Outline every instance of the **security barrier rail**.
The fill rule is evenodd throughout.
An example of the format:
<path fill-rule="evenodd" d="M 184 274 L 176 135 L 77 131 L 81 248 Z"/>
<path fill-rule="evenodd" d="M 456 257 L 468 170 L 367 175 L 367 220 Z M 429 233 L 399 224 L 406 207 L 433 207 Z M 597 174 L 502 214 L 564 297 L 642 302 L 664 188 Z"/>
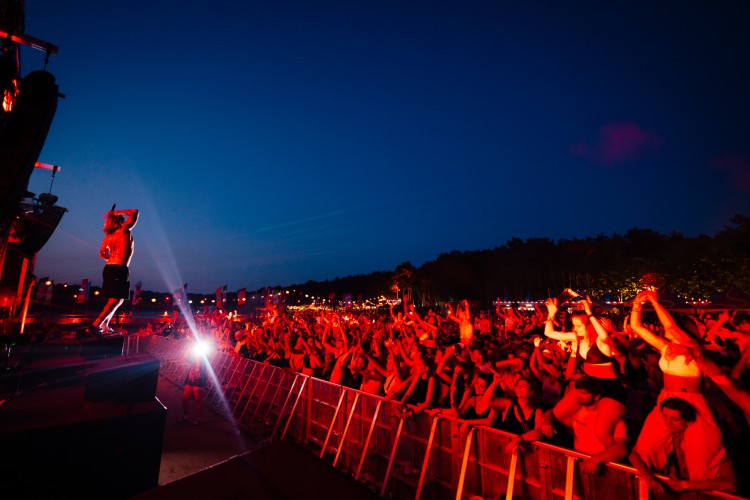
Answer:
<path fill-rule="evenodd" d="M 382 398 L 284 369 L 221 352 L 208 355 L 211 370 L 204 401 L 255 437 L 270 440 L 291 439 L 383 496 L 396 498 L 437 499 L 487 498 L 560 499 L 675 499 L 680 498 L 741 500 L 738 496 L 716 492 L 653 495 L 631 467 L 611 462 L 595 475 L 581 473 L 575 464 L 588 455 L 536 441 L 523 453 L 505 450 L 513 435 L 492 428 L 461 425 L 460 421 L 434 413 L 418 414 L 406 420 L 398 418 L 395 404 Z M 184 383 L 188 370 L 187 355 L 192 343 L 158 336 L 126 338 L 124 353 L 149 352 L 161 361 L 160 374 L 180 385 Z"/>

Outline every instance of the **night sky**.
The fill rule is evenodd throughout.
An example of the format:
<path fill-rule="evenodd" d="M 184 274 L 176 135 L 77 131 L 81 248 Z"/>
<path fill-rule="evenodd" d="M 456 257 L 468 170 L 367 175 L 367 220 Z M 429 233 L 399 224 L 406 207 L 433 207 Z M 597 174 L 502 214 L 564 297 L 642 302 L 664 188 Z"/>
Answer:
<path fill-rule="evenodd" d="M 444 252 L 495 248 L 511 238 L 549 237 L 554 240 L 620 233 L 638 227 L 693 236 L 719 232 L 735 213 L 750 213 L 750 2 L 551 2 L 359 0 L 325 1 L 134 1 L 26 0 L 26 33 L 60 46 L 48 65 L 64 94 L 39 161 L 62 166 L 51 189 L 68 212 L 38 257 L 35 275 L 73 284 L 85 277 L 100 285 L 103 262 L 98 256 L 104 213 L 112 206 L 141 209 L 130 276 L 147 290 L 166 291 L 187 282 L 189 292 L 211 292 L 218 286 L 253 289 L 392 269 L 406 260 L 418 266 Z M 22 75 L 43 67 L 44 55 L 27 47 L 22 50 Z M 38 194 L 50 190 L 50 171 L 36 170 L 28 189 Z"/>

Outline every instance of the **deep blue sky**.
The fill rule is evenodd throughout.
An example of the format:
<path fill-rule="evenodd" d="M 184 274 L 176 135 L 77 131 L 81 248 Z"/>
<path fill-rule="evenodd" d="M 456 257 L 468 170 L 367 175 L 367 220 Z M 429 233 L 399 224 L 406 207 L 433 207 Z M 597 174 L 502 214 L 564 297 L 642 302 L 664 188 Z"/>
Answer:
<path fill-rule="evenodd" d="M 26 32 L 61 47 L 48 65 L 64 94 L 39 161 L 61 165 L 52 190 L 69 212 L 39 256 L 35 274 L 73 283 L 87 277 L 99 285 L 103 262 L 97 256 L 104 213 L 111 205 L 142 210 L 130 276 L 148 289 L 162 292 L 187 281 L 190 292 L 282 285 L 392 269 L 405 260 L 417 266 L 447 251 L 494 248 L 513 237 L 565 239 L 619 233 L 636 226 L 693 236 L 720 231 L 735 213 L 750 214 L 750 14 L 748 2 L 551 2 L 359 0 L 325 1 L 90 1 L 26 0 Z M 23 49 L 22 74 L 43 67 L 43 54 Z M 49 171 L 35 171 L 29 189 L 37 193 L 49 190 Z"/>

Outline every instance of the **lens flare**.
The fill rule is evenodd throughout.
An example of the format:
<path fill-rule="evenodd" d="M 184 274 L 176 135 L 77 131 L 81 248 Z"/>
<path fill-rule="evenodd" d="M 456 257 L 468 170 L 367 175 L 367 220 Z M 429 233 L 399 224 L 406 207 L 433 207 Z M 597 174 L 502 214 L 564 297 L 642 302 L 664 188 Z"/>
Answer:
<path fill-rule="evenodd" d="M 198 356 L 207 357 L 213 351 L 213 347 L 211 343 L 204 340 L 196 340 L 196 341 L 192 349 L 194 355 Z"/>

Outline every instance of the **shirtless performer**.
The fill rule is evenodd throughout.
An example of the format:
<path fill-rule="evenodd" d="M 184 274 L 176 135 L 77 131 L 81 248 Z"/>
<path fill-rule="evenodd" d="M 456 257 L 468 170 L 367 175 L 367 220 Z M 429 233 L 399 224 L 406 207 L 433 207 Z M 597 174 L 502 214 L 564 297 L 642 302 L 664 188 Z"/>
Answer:
<path fill-rule="evenodd" d="M 92 325 L 95 333 L 104 334 L 111 334 L 116 333 L 109 326 L 109 322 L 119 307 L 129 296 L 130 287 L 128 267 L 133 254 L 134 246 L 132 230 L 138 219 L 139 211 L 135 209 L 115 210 L 115 204 L 105 216 L 104 230 L 105 234 L 99 254 L 106 262 L 103 272 L 102 296 L 108 299 L 102 311 Z"/>

